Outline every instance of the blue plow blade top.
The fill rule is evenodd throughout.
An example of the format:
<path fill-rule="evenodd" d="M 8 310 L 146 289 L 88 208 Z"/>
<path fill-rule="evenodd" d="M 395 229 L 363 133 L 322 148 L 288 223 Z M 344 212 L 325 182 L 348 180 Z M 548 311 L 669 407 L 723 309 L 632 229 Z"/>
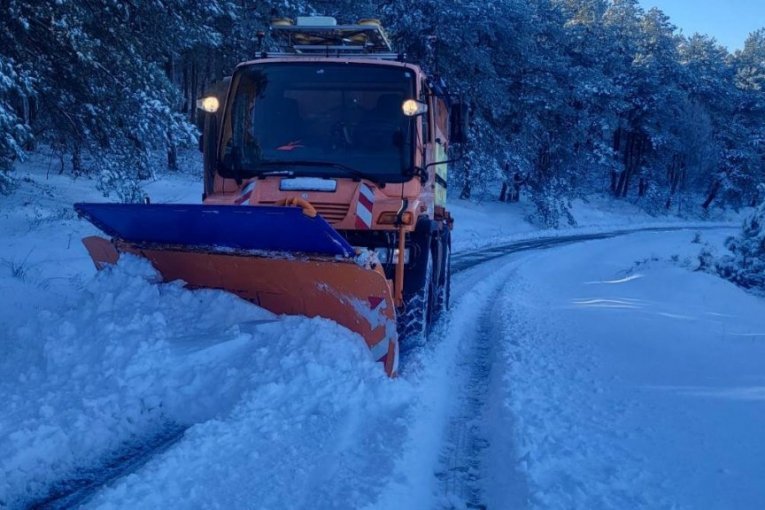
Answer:
<path fill-rule="evenodd" d="M 350 257 L 356 253 L 348 242 L 321 217 L 309 218 L 298 207 L 280 206 L 233 206 L 225 205 L 78 203 L 73 206 L 78 213 L 108 235 L 134 244 L 171 245 L 192 248 L 232 250 L 255 250 L 300 253 Z"/>

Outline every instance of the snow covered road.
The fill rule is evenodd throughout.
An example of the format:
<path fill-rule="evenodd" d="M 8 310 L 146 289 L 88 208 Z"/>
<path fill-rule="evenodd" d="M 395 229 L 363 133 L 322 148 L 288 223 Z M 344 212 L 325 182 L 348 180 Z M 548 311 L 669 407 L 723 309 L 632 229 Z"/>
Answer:
<path fill-rule="evenodd" d="M 455 406 L 451 423 L 469 422 L 476 459 L 466 459 L 470 492 L 463 500 L 466 506 L 557 508 L 764 508 L 765 441 L 759 431 L 765 419 L 765 370 L 761 362 L 765 353 L 765 312 L 762 299 L 746 294 L 726 281 L 693 270 L 699 250 L 692 232 L 636 234 L 609 240 L 588 242 L 505 258 L 506 268 L 491 273 L 497 289 L 480 322 L 479 345 L 472 350 L 472 374 L 479 373 L 461 384 L 473 398 Z M 703 234 L 719 243 L 723 232 Z M 446 451 L 456 447 L 446 442 Z"/>
<path fill-rule="evenodd" d="M 0 418 L 0 508 L 84 506 L 90 508 L 520 508 L 712 508 L 765 506 L 759 475 L 765 471 L 765 441 L 756 434 L 763 417 L 765 326 L 763 301 L 721 280 L 692 270 L 700 248 L 690 232 L 643 232 L 600 241 L 585 237 L 528 240 L 471 254 L 455 255 L 452 311 L 437 325 L 428 344 L 407 353 L 399 380 L 387 380 L 354 335 L 321 319 L 278 318 L 218 291 L 190 292 L 175 285 L 155 285 L 150 268 L 135 260 L 93 278 L 80 277 L 69 299 L 35 311 L 35 319 L 13 318 L 11 335 L 2 346 L 0 393 L 7 404 Z M 718 246 L 727 231 L 709 231 L 701 236 Z M 73 492 L 88 477 L 96 486 Z"/>

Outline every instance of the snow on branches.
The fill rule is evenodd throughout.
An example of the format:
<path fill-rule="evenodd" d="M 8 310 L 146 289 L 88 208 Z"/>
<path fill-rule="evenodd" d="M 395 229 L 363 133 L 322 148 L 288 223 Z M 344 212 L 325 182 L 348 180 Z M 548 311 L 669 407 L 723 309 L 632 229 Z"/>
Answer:
<path fill-rule="evenodd" d="M 737 235 L 726 240 L 726 247 L 733 253 L 722 258 L 717 262 L 716 267 L 720 275 L 742 287 L 765 293 L 765 185 L 760 184 L 758 188 L 762 201 L 759 206 L 743 223 L 741 232 Z"/>

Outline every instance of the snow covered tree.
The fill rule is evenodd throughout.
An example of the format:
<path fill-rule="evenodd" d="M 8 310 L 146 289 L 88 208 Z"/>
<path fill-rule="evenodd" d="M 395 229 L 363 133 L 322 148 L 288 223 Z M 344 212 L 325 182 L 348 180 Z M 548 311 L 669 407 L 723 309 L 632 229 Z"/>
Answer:
<path fill-rule="evenodd" d="M 715 130 L 715 137 L 718 151 L 717 166 L 709 177 L 711 181 L 703 207 L 707 208 L 717 200 L 736 207 L 755 205 L 757 199 L 757 185 L 765 179 L 765 128 L 762 121 L 765 116 L 765 90 L 761 86 L 758 76 L 765 76 L 765 29 L 750 34 L 743 50 L 726 59 L 723 69 L 725 83 L 714 93 L 709 93 L 705 103 L 710 109 Z"/>
<path fill-rule="evenodd" d="M 503 166 L 508 141 L 519 124 L 522 107 L 517 98 L 524 55 L 533 49 L 534 43 L 530 36 L 528 20 L 530 11 L 526 2 L 519 0 L 480 2 L 473 1 L 449 2 L 402 0 L 381 3 L 381 11 L 397 46 L 413 60 L 424 64 L 431 73 L 445 79 L 451 92 L 464 95 L 472 104 L 471 116 L 473 123 L 472 132 L 476 134 L 470 145 L 470 154 L 463 164 L 456 167 L 453 182 L 459 184 L 456 190 L 463 196 L 476 196 L 486 191 L 498 190 L 501 177 L 497 170 Z"/>
<path fill-rule="evenodd" d="M 22 146 L 29 138 L 29 129 L 24 119 L 23 105 L 28 104 L 28 98 L 31 88 L 28 78 L 16 71 L 13 61 L 0 54 L 0 195 L 9 192 L 12 186 L 12 181 L 8 173 L 14 161 L 24 156 Z M 13 103 L 22 105 L 22 111 L 20 115 Z"/>
<path fill-rule="evenodd" d="M 695 34 L 681 40 L 679 46 L 679 57 L 682 68 L 681 86 L 687 95 L 687 100 L 676 125 L 681 133 L 673 137 L 676 141 L 674 151 L 680 156 L 675 160 L 676 165 L 669 170 L 670 189 L 667 200 L 667 208 L 671 205 L 672 197 L 677 189 L 675 183 L 677 178 L 683 180 L 690 189 L 700 192 L 708 192 L 719 188 L 717 177 L 721 167 L 721 159 L 734 110 L 734 98 L 738 93 L 732 85 L 733 69 L 729 62 L 729 53 L 710 36 Z M 678 167 L 681 173 L 675 172 Z"/>
<path fill-rule="evenodd" d="M 734 175 L 741 202 L 745 205 L 754 205 L 761 197 L 755 192 L 759 183 L 765 182 L 765 29 L 761 29 L 750 34 L 745 43 L 744 49 L 735 55 L 734 62 L 736 69 L 736 84 L 740 92 L 735 118 L 744 135 L 737 139 L 737 152 L 734 156 L 737 167 Z"/>
<path fill-rule="evenodd" d="M 765 292 L 765 185 L 760 185 L 758 189 L 762 201 L 754 213 L 745 220 L 741 231 L 737 236 L 729 238 L 726 242 L 726 246 L 733 254 L 725 257 L 718 262 L 717 271 L 724 277 L 743 287 Z"/>
<path fill-rule="evenodd" d="M 743 49 L 736 53 L 737 73 L 736 79 L 740 89 L 747 90 L 765 91 L 765 28 L 763 28 L 751 33 L 747 38 Z"/>
<path fill-rule="evenodd" d="M 112 0 L 77 0 L 39 3 L 26 0 L 9 0 L 5 2 L 9 15 L 0 19 L 0 44 L 6 61 L 12 61 L 29 76 L 34 100 L 33 113 L 27 121 L 41 140 L 71 155 L 71 166 L 75 175 L 87 172 L 120 175 L 113 182 L 117 183 L 146 178 L 152 174 L 148 156 L 151 150 L 164 148 L 170 140 L 193 143 L 193 128 L 175 110 L 177 91 L 167 77 L 164 67 L 173 53 L 196 44 L 217 44 L 220 36 L 207 22 L 226 15 L 225 5 L 215 0 L 200 2 L 184 0 L 144 0 L 128 3 Z M 124 200 L 135 199 L 134 193 L 121 194 Z"/>
<path fill-rule="evenodd" d="M 198 115 L 194 103 L 209 85 L 229 74 L 238 62 L 252 58 L 269 47 L 268 24 L 273 17 L 319 14 L 336 16 L 342 24 L 366 17 L 381 18 L 398 48 L 448 84 L 451 91 L 470 99 L 474 138 L 464 164 L 455 165 L 452 182 L 464 196 L 498 195 L 514 178 L 522 180 L 544 223 L 555 224 L 566 215 L 568 199 L 609 188 L 616 197 L 636 196 L 648 207 L 671 207 L 682 189 L 708 194 L 704 204 L 750 205 L 755 196 L 753 191 L 765 172 L 765 99 L 765 29 L 752 33 L 743 49 L 732 56 L 712 38 L 696 35 L 683 39 L 661 10 L 643 10 L 638 0 L 509 0 L 442 2 L 434 0 L 243 0 L 134 0 L 71 0 L 41 3 L 30 0 L 4 0 L 0 28 L 0 170 L 9 168 L 31 144 L 29 135 L 70 157 L 73 174 L 98 174 L 103 191 L 115 191 L 125 201 L 141 197 L 137 182 L 152 175 L 149 153 L 167 148 L 170 167 L 175 160 L 175 146 L 193 141 Z M 262 47 L 257 32 L 266 32 Z"/>

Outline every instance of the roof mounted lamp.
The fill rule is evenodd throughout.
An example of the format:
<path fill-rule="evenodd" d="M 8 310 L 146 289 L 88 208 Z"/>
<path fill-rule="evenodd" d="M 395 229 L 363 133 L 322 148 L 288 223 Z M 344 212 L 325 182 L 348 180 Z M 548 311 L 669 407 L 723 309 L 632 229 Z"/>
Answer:
<path fill-rule="evenodd" d="M 328 16 L 302 16 L 297 18 L 297 25 L 305 27 L 332 27 L 337 26 L 337 22 L 336 18 Z"/>
<path fill-rule="evenodd" d="M 271 25 L 274 26 L 290 26 L 294 25 L 294 21 L 290 18 L 284 17 L 277 17 L 279 18 L 275 18 L 271 19 Z"/>

